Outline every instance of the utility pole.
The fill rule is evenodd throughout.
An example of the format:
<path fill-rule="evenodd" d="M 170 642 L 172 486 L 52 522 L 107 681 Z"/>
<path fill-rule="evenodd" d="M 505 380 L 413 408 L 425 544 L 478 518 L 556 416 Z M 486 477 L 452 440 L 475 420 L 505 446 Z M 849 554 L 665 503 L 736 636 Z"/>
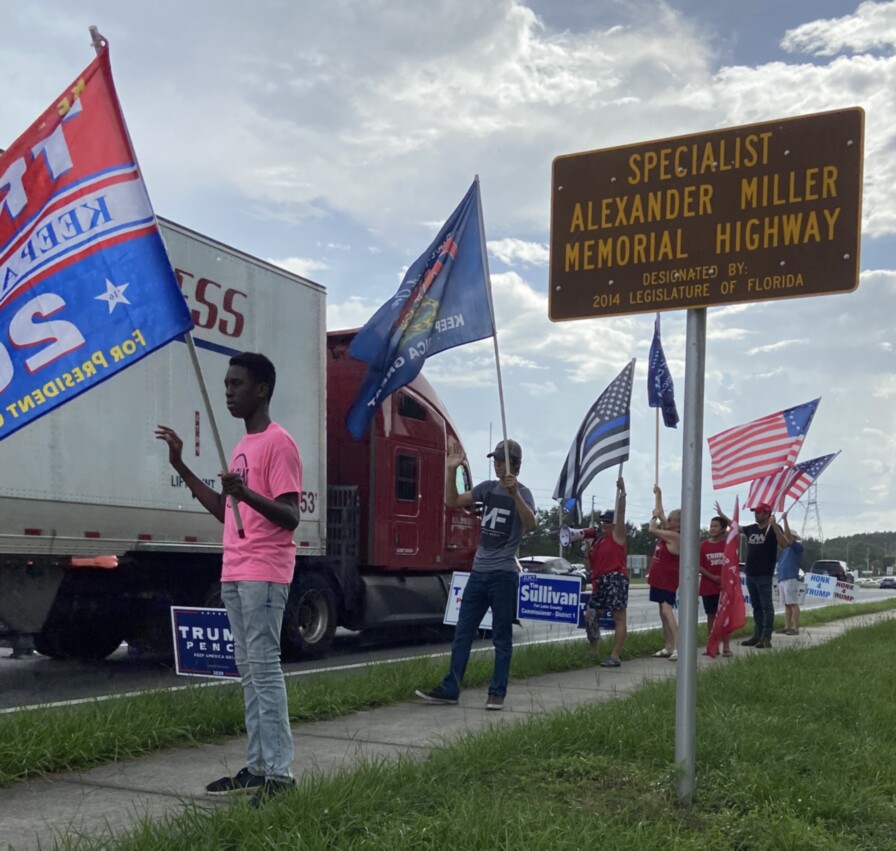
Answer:
<path fill-rule="evenodd" d="M 807 536 L 807 527 L 811 531 L 813 526 L 817 531 L 816 539 L 822 543 L 821 554 L 824 558 L 824 539 L 819 511 L 817 503 L 817 483 L 812 483 L 807 491 L 807 497 L 805 513 L 801 533 L 801 538 L 805 540 Z"/>

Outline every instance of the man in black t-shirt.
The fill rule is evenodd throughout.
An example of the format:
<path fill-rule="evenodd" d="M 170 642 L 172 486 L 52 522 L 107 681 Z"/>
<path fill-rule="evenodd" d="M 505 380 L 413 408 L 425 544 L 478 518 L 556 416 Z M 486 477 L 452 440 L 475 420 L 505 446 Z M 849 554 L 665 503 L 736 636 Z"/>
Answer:
<path fill-rule="evenodd" d="M 773 582 L 779 546 L 786 547 L 789 543 L 773 516 L 771 506 L 765 503 L 760 503 L 753 507 L 755 523 L 742 526 L 740 530 L 747 542 L 747 553 L 745 569 L 747 590 L 753 610 L 754 626 L 753 636 L 741 642 L 742 646 L 754 646 L 758 649 L 770 648 L 774 619 Z M 730 524 L 730 519 L 725 516 L 717 502 L 715 506 L 718 514 Z"/>

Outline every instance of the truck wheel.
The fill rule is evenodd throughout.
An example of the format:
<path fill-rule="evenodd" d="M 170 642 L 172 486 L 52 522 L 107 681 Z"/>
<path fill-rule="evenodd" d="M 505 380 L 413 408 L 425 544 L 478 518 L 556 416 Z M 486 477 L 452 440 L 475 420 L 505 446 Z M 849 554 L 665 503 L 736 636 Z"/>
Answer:
<path fill-rule="evenodd" d="M 35 637 L 35 649 L 43 655 L 58 659 L 100 660 L 105 658 L 116 650 L 121 645 L 123 638 L 121 628 L 101 620 L 93 623 L 85 622 L 76 624 L 51 626 Z"/>
<path fill-rule="evenodd" d="M 319 574 L 313 574 L 306 576 L 301 576 L 292 589 L 285 609 L 281 633 L 281 645 L 284 656 L 289 659 L 297 659 L 303 657 L 319 657 L 325 655 L 331 647 L 336 627 L 336 607 L 334 594 Z"/>

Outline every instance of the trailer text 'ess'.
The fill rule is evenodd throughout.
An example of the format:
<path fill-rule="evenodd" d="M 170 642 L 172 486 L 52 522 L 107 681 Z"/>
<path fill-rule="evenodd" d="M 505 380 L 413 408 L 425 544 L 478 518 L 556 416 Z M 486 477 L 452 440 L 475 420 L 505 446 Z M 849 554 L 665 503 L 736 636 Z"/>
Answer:
<path fill-rule="evenodd" d="M 270 412 L 295 436 L 303 458 L 302 518 L 296 531 L 297 565 L 282 632 L 286 657 L 325 654 L 339 625 L 354 630 L 441 624 L 452 571 L 469 568 L 478 537 L 478 520 L 469 512 L 444 506 L 445 447 L 459 439 L 451 419 L 429 383 L 422 376 L 384 401 L 364 441 L 353 441 L 343 421 L 367 366 L 347 356 L 352 332 L 325 332 L 325 291 L 318 285 L 164 220 L 161 232 L 195 323 L 194 339 L 227 454 L 241 435 L 244 424 L 229 417 L 223 404 L 223 379 L 232 353 L 258 350 L 270 356 L 279 372 Z M 183 436 L 185 461 L 206 481 L 217 488 L 219 461 L 185 343 L 177 341 L 0 442 L 0 643 L 22 647 L 32 642 L 41 653 L 57 657 L 96 658 L 107 656 L 125 640 L 147 651 L 167 653 L 171 648 L 170 605 L 216 605 L 219 594 L 221 526 L 193 497 L 168 464 L 166 447 L 152 437 L 156 423 L 171 425 Z M 459 491 L 470 489 L 469 467 L 459 468 Z"/>

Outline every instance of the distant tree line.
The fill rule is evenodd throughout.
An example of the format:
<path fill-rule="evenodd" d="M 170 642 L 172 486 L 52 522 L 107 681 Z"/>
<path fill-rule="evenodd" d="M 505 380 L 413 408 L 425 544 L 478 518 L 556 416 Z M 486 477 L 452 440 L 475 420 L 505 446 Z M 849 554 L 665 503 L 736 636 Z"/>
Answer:
<path fill-rule="evenodd" d="M 893 567 L 896 562 L 896 532 L 872 532 L 829 538 L 823 541 L 808 537 L 802 542 L 804 546 L 803 567 L 807 569 L 818 559 L 834 559 L 844 561 L 857 576 L 859 572 L 870 571 L 875 575 L 885 573 L 887 567 Z M 558 505 L 549 509 L 536 511 L 536 529 L 522 539 L 520 551 L 521 556 L 538 555 L 561 555 L 574 563 L 581 563 L 583 559 L 580 543 L 576 542 L 561 550 L 558 537 L 560 525 Z M 652 555 L 656 539 L 649 536 L 647 522 L 638 526 L 627 521 L 628 555 Z M 741 540 L 741 558 L 745 552 L 745 544 Z M 701 537 L 708 536 L 708 530 L 701 529 Z M 792 531 L 799 532 L 798 528 L 794 526 Z"/>

